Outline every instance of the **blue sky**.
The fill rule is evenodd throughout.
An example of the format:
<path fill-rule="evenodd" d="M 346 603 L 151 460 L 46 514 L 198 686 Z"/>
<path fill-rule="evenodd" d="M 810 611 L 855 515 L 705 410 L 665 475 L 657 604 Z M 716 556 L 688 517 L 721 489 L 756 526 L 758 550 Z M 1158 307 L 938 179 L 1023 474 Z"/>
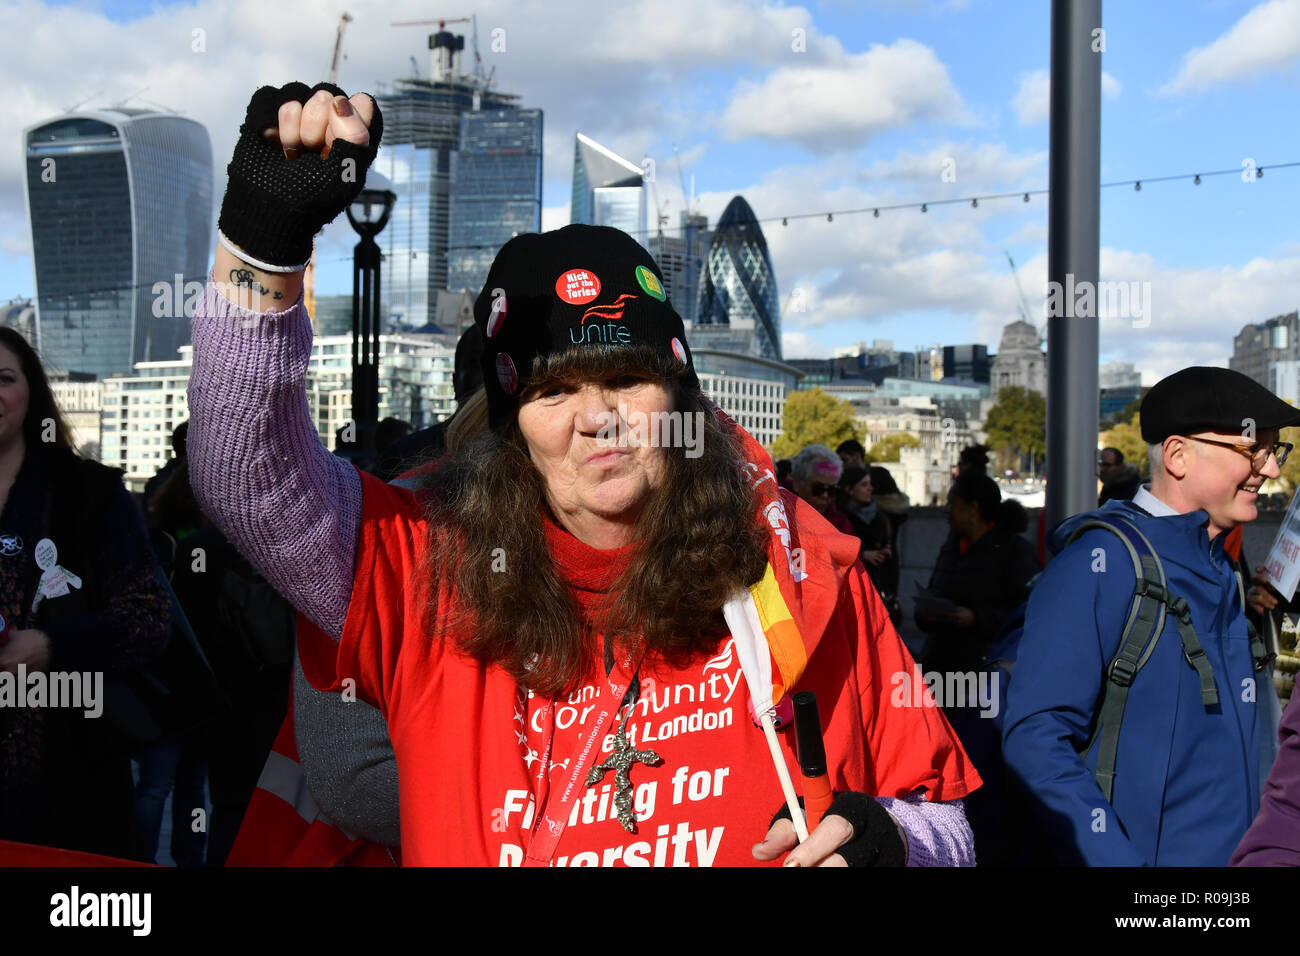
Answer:
<path fill-rule="evenodd" d="M 566 222 L 574 133 L 579 129 L 634 161 L 656 160 L 656 198 L 675 223 L 683 204 L 674 145 L 686 180 L 694 177 L 697 209 L 716 219 L 733 194 L 744 194 L 765 224 L 782 296 L 786 355 L 817 355 L 861 340 L 892 339 L 896 346 L 997 340 L 1001 326 L 1017 317 L 1020 300 L 1003 251 L 1013 254 L 1034 317 L 1041 322 L 1046 271 L 1046 198 L 909 210 L 778 223 L 780 216 L 1041 188 L 1047 185 L 1046 79 L 1050 4 L 1041 0 L 891 0 L 774 5 L 736 0 L 641 0 L 608 6 L 561 1 L 546 3 L 486 2 L 447 13 L 477 12 L 481 53 L 500 86 L 546 112 L 544 226 Z M 1300 161 L 1295 105 L 1300 81 L 1300 0 L 1112 0 L 1104 6 L 1102 179 L 1124 180 L 1240 168 L 1247 158 L 1266 168 L 1258 182 L 1235 175 L 1103 190 L 1101 209 L 1102 280 L 1150 283 L 1150 324 L 1102 316 L 1102 359 L 1133 361 L 1151 380 L 1186 364 L 1224 364 L 1240 326 L 1300 307 L 1300 168 L 1268 170 L 1268 164 Z M 5 35 L 23 37 L 0 67 L 11 95 L 0 109 L 0 224 L 0 299 L 32 292 L 30 249 L 22 197 L 20 130 L 102 90 L 88 105 L 106 105 L 137 91 L 208 125 L 218 172 L 225 166 L 247 96 L 257 85 L 324 76 L 340 10 L 320 2 L 47 3 L 19 0 L 0 12 Z M 425 69 L 424 29 L 391 27 L 390 21 L 427 17 L 425 4 L 348 1 L 351 15 L 339 81 L 350 93 L 408 73 L 410 55 Z M 320 240 L 321 292 L 348 289 L 350 229 L 331 226 Z M 204 30 L 205 51 L 192 50 L 193 30 Z"/>

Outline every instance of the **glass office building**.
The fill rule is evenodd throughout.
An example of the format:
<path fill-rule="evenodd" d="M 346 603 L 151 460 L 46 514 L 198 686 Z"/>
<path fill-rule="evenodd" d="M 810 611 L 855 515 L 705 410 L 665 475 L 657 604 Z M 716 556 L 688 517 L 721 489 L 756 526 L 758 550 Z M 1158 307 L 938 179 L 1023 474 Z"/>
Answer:
<path fill-rule="evenodd" d="M 514 235 L 541 231 L 542 150 L 543 111 L 536 109 L 501 109 L 463 113 L 460 118 L 460 149 L 452 155 L 449 241 L 448 250 L 448 287 L 455 291 L 465 290 L 477 298 L 498 249 Z"/>
<path fill-rule="evenodd" d="M 37 344 L 48 367 L 103 376 L 128 372 L 136 362 L 172 359 L 190 339 L 190 316 L 186 314 L 186 284 L 206 281 L 213 231 L 213 174 L 211 146 L 206 129 L 195 121 L 156 110 L 123 108 L 79 112 L 24 129 L 27 210 L 32 235 L 36 296 Z M 164 294 L 154 288 L 161 283 L 169 287 Z"/>
<path fill-rule="evenodd" d="M 688 323 L 695 323 L 699 298 L 699 287 L 711 235 L 705 215 L 683 211 L 680 215 L 680 235 L 667 235 L 661 232 L 650 237 L 647 247 L 660 269 L 667 298 L 681 317 Z"/>
<path fill-rule="evenodd" d="M 433 320 L 438 290 L 448 288 L 453 155 L 460 149 L 461 115 L 478 110 L 514 109 L 519 97 L 484 88 L 485 82 L 459 71 L 459 45 L 464 39 L 443 31 L 431 36 L 430 45 L 434 55 L 434 80 L 411 78 L 396 81 L 392 90 L 375 96 L 384 116 L 383 140 L 372 167 L 390 180 L 397 197 L 389 222 L 378 240 L 386 255 L 381 267 L 381 295 L 384 307 L 397 327 L 421 327 Z"/>
<path fill-rule="evenodd" d="M 644 245 L 647 241 L 647 206 L 642 169 L 579 132 L 576 136 L 570 222 L 614 227 L 631 235 Z"/>
<path fill-rule="evenodd" d="M 782 357 L 779 303 L 773 266 L 761 228 L 750 206 L 742 197 L 736 196 L 729 203 L 716 225 L 711 239 L 701 286 L 696 327 L 703 334 L 691 338 L 714 343 L 712 327 L 727 327 L 733 340 L 741 332 L 749 339 L 749 351 L 760 357 L 779 361 Z M 743 350 L 731 342 L 714 346 L 735 351 Z"/>

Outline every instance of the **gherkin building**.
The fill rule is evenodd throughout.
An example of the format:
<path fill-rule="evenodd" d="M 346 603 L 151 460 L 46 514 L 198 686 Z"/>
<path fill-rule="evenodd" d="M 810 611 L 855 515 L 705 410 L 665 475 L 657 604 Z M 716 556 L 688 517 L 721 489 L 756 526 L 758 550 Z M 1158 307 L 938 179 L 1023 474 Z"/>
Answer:
<path fill-rule="evenodd" d="M 715 228 L 707 254 L 705 272 L 701 284 L 696 328 L 702 330 L 712 326 L 725 326 L 751 340 L 749 351 L 759 357 L 781 361 L 780 310 L 773 266 L 761 228 L 749 204 L 740 196 L 735 196 L 725 209 Z"/>

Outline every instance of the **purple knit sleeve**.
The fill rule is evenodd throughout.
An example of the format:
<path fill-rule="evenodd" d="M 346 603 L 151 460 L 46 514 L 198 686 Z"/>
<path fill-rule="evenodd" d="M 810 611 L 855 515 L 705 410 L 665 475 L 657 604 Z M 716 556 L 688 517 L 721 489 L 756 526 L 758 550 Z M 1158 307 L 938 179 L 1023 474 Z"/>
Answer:
<path fill-rule="evenodd" d="M 361 480 L 355 468 L 323 447 L 309 412 L 304 384 L 314 335 L 302 298 L 285 311 L 260 314 L 232 305 L 209 280 L 201 306 L 193 320 L 193 366 L 188 392 L 190 423 L 187 440 L 190 475 L 195 495 L 204 512 L 280 593 L 327 634 L 340 638 L 350 597 L 361 512 Z"/>
<path fill-rule="evenodd" d="M 908 867 L 934 867 L 975 866 L 973 835 L 964 814 L 962 800 L 933 803 L 925 800 L 923 793 L 917 792 L 904 799 L 877 796 L 877 802 L 894 817 L 906 835 L 908 846 Z"/>

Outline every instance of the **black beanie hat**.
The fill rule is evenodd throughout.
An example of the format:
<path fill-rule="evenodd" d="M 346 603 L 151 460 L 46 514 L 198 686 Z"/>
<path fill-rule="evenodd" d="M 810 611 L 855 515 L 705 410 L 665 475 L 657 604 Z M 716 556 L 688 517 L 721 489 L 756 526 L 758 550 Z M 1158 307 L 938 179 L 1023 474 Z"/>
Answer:
<path fill-rule="evenodd" d="M 531 376 L 534 359 L 571 349 L 646 346 L 683 364 L 687 386 L 699 387 L 686 339 L 683 321 L 667 300 L 660 271 L 651 255 L 629 235 L 613 228 L 576 224 L 546 233 L 518 235 L 507 242 L 497 254 L 474 308 L 475 320 L 483 334 L 482 370 L 491 427 L 496 428 L 508 419 Z"/>

